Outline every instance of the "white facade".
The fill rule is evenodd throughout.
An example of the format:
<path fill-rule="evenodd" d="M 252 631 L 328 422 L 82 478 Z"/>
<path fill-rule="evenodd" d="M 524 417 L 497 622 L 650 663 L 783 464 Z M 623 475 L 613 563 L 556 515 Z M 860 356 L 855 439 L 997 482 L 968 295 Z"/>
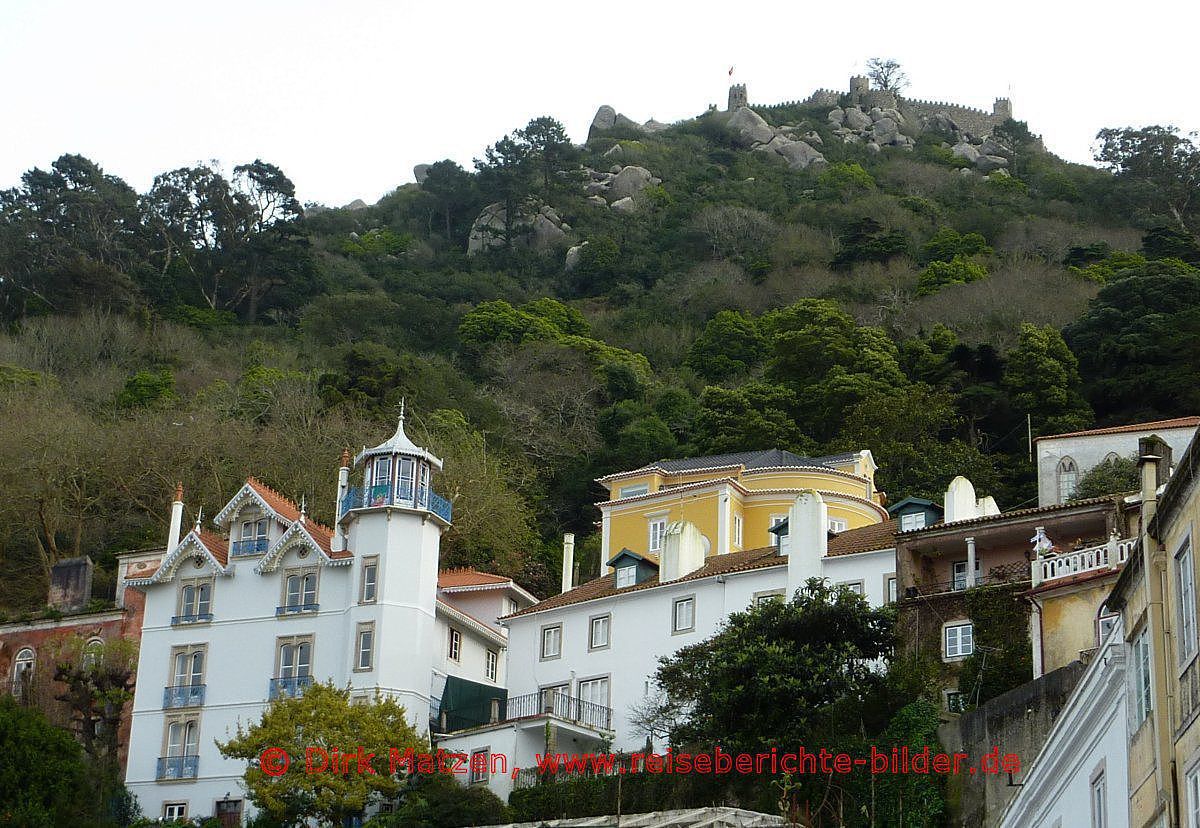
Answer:
<path fill-rule="evenodd" d="M 1021 787 L 1006 809 L 999 824 L 1005 828 L 1066 828 L 1079 825 L 1101 825 L 1107 828 L 1124 828 L 1129 825 L 1128 792 L 1127 690 L 1125 683 L 1125 646 L 1122 626 L 1119 620 L 1093 658 L 1067 704 L 1057 718 L 1041 751 L 1023 774 Z"/>
<path fill-rule="evenodd" d="M 271 698 L 299 693 L 313 681 L 349 686 L 354 697 L 371 697 L 377 692 L 398 700 L 419 732 L 428 730 L 432 703 L 449 675 L 498 686 L 503 684 L 506 637 L 493 618 L 482 620 L 456 605 L 455 595 L 439 592 L 439 541 L 449 522 L 449 505 L 429 489 L 430 475 L 441 461 L 409 442 L 401 425 L 391 440 L 358 456 L 365 472 L 362 489 L 349 488 L 349 456 L 344 456 L 337 483 L 339 524 L 332 530 L 310 520 L 287 499 L 251 478 L 213 521 L 228 539 L 197 526 L 181 540 L 175 535 L 156 570 L 127 568 L 126 583 L 142 589 L 146 596 L 126 781 L 148 817 L 185 813 L 188 817 L 213 815 L 222 799 L 241 799 L 244 761 L 222 758 L 215 744 L 236 735 L 237 726 L 259 721 Z M 524 590 L 494 590 L 497 608 L 506 599 L 527 607 Z M 450 650 L 451 630 L 460 638 L 455 653 Z M 177 497 L 172 521 L 183 509 Z"/>
<path fill-rule="evenodd" d="M 544 723 L 553 720 L 560 733 L 585 746 L 591 733 L 591 748 L 557 744 L 555 751 L 594 750 L 601 737 L 611 737 L 612 750 L 634 751 L 643 748 L 647 737 L 634 723 L 638 707 L 655 694 L 653 679 L 659 659 L 714 635 L 731 613 L 744 610 L 758 600 L 789 596 L 810 577 L 824 577 L 834 583 L 859 584 L 872 607 L 887 602 L 888 578 L 895 575 L 895 548 L 832 556 L 827 555 L 827 523 L 823 500 L 815 491 L 800 495 L 789 516 L 790 527 L 777 556 L 768 551 L 752 568 L 678 580 L 522 614 L 509 618 L 509 719 L 514 718 L 512 700 L 530 697 L 555 687 L 570 700 L 594 700 L 597 687 L 607 696 L 598 703 L 611 709 L 611 721 L 602 721 L 593 707 L 581 707 L 582 726 L 568 715 L 548 716 L 530 723 L 535 738 L 525 744 L 501 733 L 522 733 L 522 724 L 505 723 L 440 739 L 439 746 L 468 753 L 484 746 L 482 742 L 502 742 L 518 752 L 508 756 L 509 777 L 489 779 L 489 786 L 503 798 L 511 791 L 513 766 L 528 768 L 535 764 L 535 754 L 544 752 Z M 545 635 L 558 642 L 558 655 L 543 652 Z M 607 628 L 606 641 L 594 641 L 593 621 Z M 679 608 L 679 602 L 690 602 L 690 608 Z M 616 572 L 601 577 L 615 579 Z"/>
<path fill-rule="evenodd" d="M 1038 506 L 1058 505 L 1066 501 L 1082 476 L 1111 457 L 1129 458 L 1136 454 L 1139 439 L 1157 433 L 1172 449 L 1174 459 L 1181 457 L 1196 432 L 1200 419 L 1189 417 L 1109 429 L 1099 429 L 1066 435 L 1055 435 L 1037 438 L 1035 442 L 1037 455 L 1038 481 Z"/>

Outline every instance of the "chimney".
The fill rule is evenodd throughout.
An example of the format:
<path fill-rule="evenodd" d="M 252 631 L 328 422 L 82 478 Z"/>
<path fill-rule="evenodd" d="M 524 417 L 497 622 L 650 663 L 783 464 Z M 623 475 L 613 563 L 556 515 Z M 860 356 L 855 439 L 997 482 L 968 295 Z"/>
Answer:
<path fill-rule="evenodd" d="M 350 466 L 350 454 L 348 449 L 344 448 L 341 455 L 338 476 L 337 495 L 334 514 L 335 518 L 333 537 L 331 541 L 331 552 L 338 552 L 344 551 L 346 547 L 345 531 L 341 521 L 341 513 L 342 503 L 348 491 L 348 485 Z"/>
<path fill-rule="evenodd" d="M 183 489 L 182 482 L 177 482 L 174 498 L 172 504 L 168 542 L 166 552 L 170 553 L 178 546 L 181 536 L 183 512 Z"/>
<path fill-rule="evenodd" d="M 84 609 L 91 597 L 94 565 L 90 558 L 85 556 L 58 561 L 51 569 L 48 602 L 49 606 L 62 611 L 71 611 Z"/>
<path fill-rule="evenodd" d="M 677 580 L 701 568 L 705 561 L 704 541 L 701 532 L 696 525 L 688 521 L 679 521 L 668 524 L 665 530 L 659 570 L 659 582 L 663 583 Z"/>
<path fill-rule="evenodd" d="M 944 501 L 944 511 L 943 520 L 945 524 L 977 517 L 978 499 L 973 485 L 967 478 L 960 475 L 953 478 L 946 491 Z"/>
<path fill-rule="evenodd" d="M 1165 484 L 1169 476 L 1172 451 L 1169 445 L 1156 434 L 1138 440 L 1138 463 L 1141 485 L 1141 515 L 1144 532 L 1157 511 L 1158 488 Z"/>
<path fill-rule="evenodd" d="M 573 533 L 565 533 L 563 537 L 563 551 L 561 581 L 561 591 L 565 593 L 573 587 L 574 563 L 574 548 L 575 538 Z"/>
<path fill-rule="evenodd" d="M 789 511 L 788 524 L 788 588 L 787 597 L 789 601 L 796 590 L 804 586 L 809 578 L 820 577 L 822 572 L 822 560 L 827 555 L 828 539 L 828 511 L 821 495 L 816 490 L 808 490 L 799 495 Z"/>

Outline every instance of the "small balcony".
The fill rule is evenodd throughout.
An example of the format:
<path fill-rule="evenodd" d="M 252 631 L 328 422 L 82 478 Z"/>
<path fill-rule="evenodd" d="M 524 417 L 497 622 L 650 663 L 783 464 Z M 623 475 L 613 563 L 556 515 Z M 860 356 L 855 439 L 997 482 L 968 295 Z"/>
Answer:
<path fill-rule="evenodd" d="M 1006 564 L 993 567 L 976 578 L 973 586 L 988 586 L 1027 583 L 1030 579 L 1026 564 Z M 919 596 L 930 596 L 965 592 L 969 587 L 965 576 L 960 576 L 948 581 L 928 581 L 905 589 L 904 599 L 915 598 Z"/>
<path fill-rule="evenodd" d="M 156 780 L 161 781 L 168 781 L 192 779 L 198 778 L 198 755 L 188 755 L 186 756 L 160 757 L 157 763 Z"/>
<path fill-rule="evenodd" d="M 367 487 L 351 487 L 342 499 L 340 506 L 339 517 L 355 509 L 374 508 L 388 506 L 428 510 L 450 524 L 452 515 L 452 505 L 450 501 L 437 494 L 427 487 L 378 485 Z"/>
<path fill-rule="evenodd" d="M 1107 543 L 1088 547 L 1061 554 L 1040 558 L 1031 563 L 1032 582 L 1035 587 L 1055 580 L 1084 573 L 1118 569 L 1128 561 L 1131 552 L 1137 543 L 1137 538 L 1118 539 L 1114 534 Z"/>
<path fill-rule="evenodd" d="M 303 603 L 299 604 L 292 604 L 277 606 L 275 613 L 277 617 L 319 612 L 319 603 Z"/>
<path fill-rule="evenodd" d="M 169 686 L 164 688 L 163 705 L 164 709 L 184 708 L 202 706 L 204 702 L 206 685 L 198 684 L 193 685 Z"/>
<path fill-rule="evenodd" d="M 311 675 L 271 679 L 269 687 L 269 700 L 273 700 L 285 698 L 293 698 L 303 694 L 304 690 L 314 682 Z"/>
<path fill-rule="evenodd" d="M 194 613 L 192 614 L 186 614 L 172 617 L 171 622 L 171 626 L 177 626 L 210 622 L 214 619 L 212 613 Z"/>
<path fill-rule="evenodd" d="M 434 727 L 442 732 L 469 729 L 486 724 L 523 720 L 540 720 L 548 715 L 581 727 L 587 731 L 611 731 L 613 721 L 612 708 L 568 695 L 564 692 L 543 690 L 539 692 L 500 699 L 458 710 L 442 710 L 438 721 L 434 722 Z"/>
<path fill-rule="evenodd" d="M 266 552 L 269 546 L 268 538 L 264 536 L 251 539 L 235 540 L 230 546 L 230 553 L 232 557 L 248 556 L 261 554 Z"/>

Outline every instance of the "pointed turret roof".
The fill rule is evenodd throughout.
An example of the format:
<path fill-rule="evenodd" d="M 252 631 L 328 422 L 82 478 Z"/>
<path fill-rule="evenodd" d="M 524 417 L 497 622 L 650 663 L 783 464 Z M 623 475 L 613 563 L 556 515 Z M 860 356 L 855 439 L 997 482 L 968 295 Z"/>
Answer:
<path fill-rule="evenodd" d="M 386 441 L 372 448 L 365 448 L 353 459 L 356 465 L 366 459 L 374 456 L 398 454 L 425 459 L 438 470 L 442 469 L 442 460 L 425 449 L 418 446 L 406 435 L 404 428 L 405 415 L 402 403 L 397 428 L 394 434 Z"/>

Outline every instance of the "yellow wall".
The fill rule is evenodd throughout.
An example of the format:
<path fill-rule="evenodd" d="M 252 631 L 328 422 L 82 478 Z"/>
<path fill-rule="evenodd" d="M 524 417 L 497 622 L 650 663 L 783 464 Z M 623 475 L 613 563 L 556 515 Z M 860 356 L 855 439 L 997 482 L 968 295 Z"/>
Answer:
<path fill-rule="evenodd" d="M 1179 614 L 1179 597 L 1180 589 L 1175 555 L 1185 543 L 1191 542 L 1193 571 L 1192 584 L 1200 584 L 1200 574 L 1197 570 L 1197 559 L 1200 555 L 1195 528 L 1200 520 L 1200 490 L 1193 488 L 1188 498 L 1174 514 L 1161 542 L 1166 555 L 1168 579 L 1168 613 L 1171 629 L 1177 633 L 1182 629 Z M 1187 803 L 1186 774 L 1200 749 L 1200 719 L 1192 716 L 1191 720 L 1175 737 L 1173 750 L 1176 772 L 1177 795 L 1181 803 Z M 1182 671 L 1190 665 L 1179 662 L 1177 637 L 1173 637 L 1171 651 L 1167 653 L 1166 680 L 1170 683 L 1174 705 L 1171 722 L 1172 733 L 1184 723 L 1180 702 L 1191 690 L 1180 681 Z M 1192 657 L 1200 660 L 1200 654 Z"/>
<path fill-rule="evenodd" d="M 1048 596 L 1042 599 L 1042 628 L 1043 672 L 1049 672 L 1079 659 L 1081 651 L 1096 647 L 1096 619 L 1098 609 L 1110 592 L 1116 574 L 1111 577 L 1090 582 L 1084 587 L 1068 593 Z"/>

